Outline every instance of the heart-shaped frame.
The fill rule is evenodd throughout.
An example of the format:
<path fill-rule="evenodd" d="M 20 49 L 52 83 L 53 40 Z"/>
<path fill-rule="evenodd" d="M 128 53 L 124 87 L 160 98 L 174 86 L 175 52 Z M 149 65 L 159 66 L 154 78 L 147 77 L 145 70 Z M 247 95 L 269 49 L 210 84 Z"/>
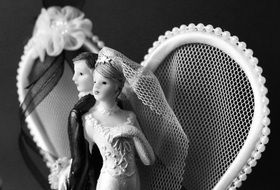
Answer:
<path fill-rule="evenodd" d="M 253 51 L 246 48 L 245 42 L 239 42 L 238 37 L 232 36 L 228 31 L 224 31 L 220 28 L 215 28 L 211 25 L 189 24 L 188 26 L 184 25 L 178 28 L 176 27 L 162 35 L 155 41 L 142 62 L 143 66 L 150 69 L 156 73 L 163 87 L 165 94 L 190 140 L 189 154 L 186 163 L 186 172 L 183 185 L 186 189 L 212 189 L 219 190 L 228 189 L 233 190 L 240 186 L 255 165 L 265 148 L 270 131 L 268 127 L 270 121 L 268 117 L 269 111 L 267 106 L 269 101 L 266 96 L 267 89 L 264 85 L 266 79 L 261 76 L 262 70 L 257 64 L 259 60 L 253 56 Z M 208 108 L 215 105 L 215 109 Z"/>

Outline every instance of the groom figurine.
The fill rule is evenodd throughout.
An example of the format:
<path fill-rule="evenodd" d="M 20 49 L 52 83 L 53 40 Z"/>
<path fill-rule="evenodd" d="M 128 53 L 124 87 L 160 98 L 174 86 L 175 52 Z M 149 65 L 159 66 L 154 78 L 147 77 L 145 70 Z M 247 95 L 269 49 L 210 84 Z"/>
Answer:
<path fill-rule="evenodd" d="M 90 147 L 88 141 L 85 139 L 83 127 L 82 116 L 89 111 L 90 108 L 94 105 L 95 101 L 94 97 L 91 93 L 93 86 L 93 72 L 98 55 L 93 53 L 85 52 L 80 54 L 73 59 L 74 67 L 74 74 L 72 79 L 76 85 L 79 92 L 79 100 L 74 106 L 69 115 L 68 122 L 68 132 L 70 147 L 72 161 L 68 184 L 67 185 L 67 190 L 84 190 L 95 189 L 96 184 L 102 165 L 102 159 L 99 151 L 96 145 Z M 89 152 L 92 147 L 92 154 Z"/>

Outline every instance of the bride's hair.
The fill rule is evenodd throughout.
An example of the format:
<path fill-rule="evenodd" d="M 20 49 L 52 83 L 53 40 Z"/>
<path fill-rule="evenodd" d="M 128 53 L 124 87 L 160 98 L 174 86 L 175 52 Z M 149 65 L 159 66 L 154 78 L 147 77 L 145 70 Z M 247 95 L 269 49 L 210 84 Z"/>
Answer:
<path fill-rule="evenodd" d="M 124 85 L 126 79 L 125 78 L 122 69 L 121 65 L 120 65 L 112 60 L 110 59 L 106 59 L 108 60 L 100 61 L 97 60 L 97 62 L 95 66 L 95 71 L 102 75 L 104 77 L 110 79 L 114 81 L 119 85 L 119 89 L 118 94 L 119 95 Z"/>

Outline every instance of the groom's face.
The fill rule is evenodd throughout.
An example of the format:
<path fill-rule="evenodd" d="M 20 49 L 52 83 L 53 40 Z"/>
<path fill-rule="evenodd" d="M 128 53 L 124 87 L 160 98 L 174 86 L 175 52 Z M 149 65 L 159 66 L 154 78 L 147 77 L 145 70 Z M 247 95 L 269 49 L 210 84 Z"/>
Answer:
<path fill-rule="evenodd" d="M 79 92 L 91 92 L 93 87 L 93 78 L 92 71 L 87 65 L 85 60 L 81 60 L 74 62 L 74 74 L 72 79 L 76 85 Z"/>

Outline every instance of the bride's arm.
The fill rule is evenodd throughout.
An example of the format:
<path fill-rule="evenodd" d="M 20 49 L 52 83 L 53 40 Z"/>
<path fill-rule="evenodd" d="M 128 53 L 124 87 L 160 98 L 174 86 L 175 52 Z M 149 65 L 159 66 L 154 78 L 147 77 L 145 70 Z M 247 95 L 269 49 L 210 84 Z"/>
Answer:
<path fill-rule="evenodd" d="M 135 142 L 135 147 L 140 158 L 142 162 L 146 165 L 151 165 L 153 164 L 155 160 L 155 156 L 152 148 L 146 139 L 144 135 L 143 136 L 142 138 L 136 137 L 133 138 L 134 144 Z"/>
<path fill-rule="evenodd" d="M 141 129 L 137 120 L 135 116 L 134 117 L 134 123 L 138 129 L 139 131 L 133 138 L 133 139 L 135 146 L 137 152 L 142 162 L 146 165 L 152 165 L 155 161 L 155 157 L 154 152 L 150 144 L 141 130 Z"/>
<path fill-rule="evenodd" d="M 132 139 L 137 152 L 142 162 L 146 165 L 150 165 L 154 163 L 155 159 L 154 151 L 143 133 L 141 129 L 134 113 L 130 111 L 130 115 L 128 119 L 128 123 L 119 127 L 113 128 L 110 129 L 110 133 L 107 134 L 108 141 L 113 144 L 117 143 L 117 139 L 121 137 L 130 138 Z"/>

